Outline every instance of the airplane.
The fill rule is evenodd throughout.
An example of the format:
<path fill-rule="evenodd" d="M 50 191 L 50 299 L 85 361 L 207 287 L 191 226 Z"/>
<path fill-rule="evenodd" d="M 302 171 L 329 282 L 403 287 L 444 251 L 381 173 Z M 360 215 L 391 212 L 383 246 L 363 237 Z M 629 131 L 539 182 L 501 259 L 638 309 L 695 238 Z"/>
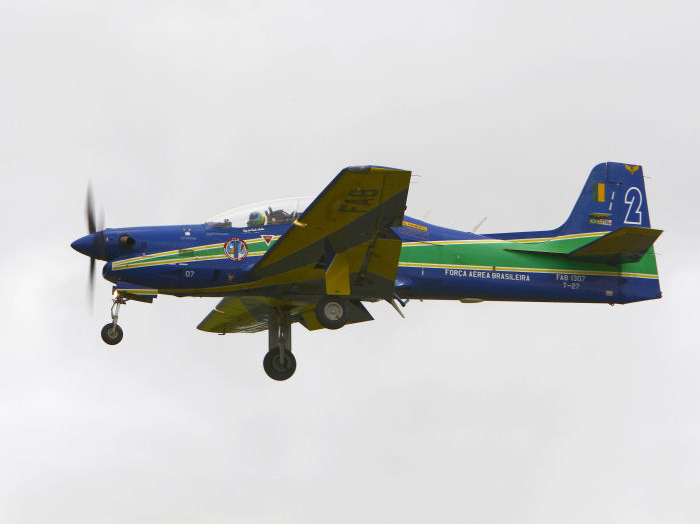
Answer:
<path fill-rule="evenodd" d="M 160 294 L 182 297 L 223 297 L 196 328 L 217 334 L 268 331 L 268 348 L 262 366 L 269 377 L 280 382 L 293 376 L 297 365 L 291 343 L 291 324 L 299 323 L 309 330 L 341 328 L 345 325 L 374 320 L 362 302 L 388 301 L 399 313 L 409 300 L 454 300 L 466 303 L 488 301 L 562 302 L 623 304 L 662 297 L 653 245 L 662 231 L 650 227 L 642 166 L 608 161 L 594 166 L 567 221 L 553 230 L 480 234 L 441 227 L 404 214 L 411 175 L 410 171 L 378 166 L 345 167 L 315 199 L 297 198 L 269 201 L 230 210 L 200 224 L 98 229 L 90 189 L 87 202 L 88 234 L 72 242 L 71 247 L 90 258 L 91 283 L 96 260 L 105 261 L 102 276 L 114 284 L 110 322 L 102 328 L 101 337 L 109 345 L 118 344 L 124 336 L 118 321 L 120 307 L 130 300 L 150 303 Z"/>

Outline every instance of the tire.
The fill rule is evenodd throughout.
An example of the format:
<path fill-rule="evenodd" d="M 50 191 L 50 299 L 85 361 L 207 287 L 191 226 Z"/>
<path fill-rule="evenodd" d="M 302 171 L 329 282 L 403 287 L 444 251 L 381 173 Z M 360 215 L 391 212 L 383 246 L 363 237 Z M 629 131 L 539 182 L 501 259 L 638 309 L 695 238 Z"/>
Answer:
<path fill-rule="evenodd" d="M 317 319 L 322 326 L 331 329 L 338 329 L 344 326 L 349 321 L 349 304 L 347 300 L 340 297 L 330 296 L 326 296 L 317 303 L 315 312 Z"/>
<path fill-rule="evenodd" d="M 113 324 L 109 323 L 104 326 L 101 331 L 102 340 L 106 343 L 110 345 L 115 345 L 119 343 L 123 337 L 123 332 L 122 328 L 118 325 L 114 326 L 113 330 Z"/>
<path fill-rule="evenodd" d="M 296 367 L 296 360 L 293 354 L 289 351 L 285 350 L 285 361 L 284 365 L 281 364 L 280 359 L 279 349 L 273 349 L 266 354 L 263 361 L 263 366 L 267 375 L 274 380 L 279 381 L 283 381 L 289 379 L 294 374 Z"/>

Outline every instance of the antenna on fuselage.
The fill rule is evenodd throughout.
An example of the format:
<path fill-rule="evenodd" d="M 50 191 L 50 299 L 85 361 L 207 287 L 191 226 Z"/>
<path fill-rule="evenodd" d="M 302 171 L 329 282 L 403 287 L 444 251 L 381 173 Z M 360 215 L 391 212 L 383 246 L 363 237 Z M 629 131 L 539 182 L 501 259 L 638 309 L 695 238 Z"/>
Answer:
<path fill-rule="evenodd" d="M 485 217 L 473 227 L 471 232 L 474 233 L 480 228 L 487 219 L 488 218 L 486 215 Z"/>

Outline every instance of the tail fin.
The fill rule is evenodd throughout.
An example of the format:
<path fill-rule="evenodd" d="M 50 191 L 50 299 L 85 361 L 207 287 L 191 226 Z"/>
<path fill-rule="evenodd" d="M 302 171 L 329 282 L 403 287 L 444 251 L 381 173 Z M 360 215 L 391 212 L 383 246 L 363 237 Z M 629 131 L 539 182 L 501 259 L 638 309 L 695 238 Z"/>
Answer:
<path fill-rule="evenodd" d="M 557 236 L 593 232 L 613 231 L 626 226 L 650 227 L 650 223 L 644 183 L 642 166 L 610 162 L 599 164 L 593 168 L 579 197 L 567 221 L 553 233 Z"/>
<path fill-rule="evenodd" d="M 564 224 L 554 230 L 538 231 L 493 233 L 485 236 L 507 240 L 534 238 L 546 238 L 589 233 L 607 233 L 626 226 L 650 227 L 642 167 L 637 165 L 608 162 L 596 165 L 592 170 L 569 217 Z"/>
<path fill-rule="evenodd" d="M 593 168 L 567 221 L 557 229 L 549 231 L 514 233 L 488 236 L 506 239 L 531 239 L 535 240 L 580 235 L 581 238 L 599 236 L 588 233 L 605 233 L 599 238 L 572 250 L 569 244 L 538 242 L 523 244 L 510 250 L 550 256 L 556 256 L 578 261 L 608 264 L 617 266 L 619 274 L 619 294 L 616 302 L 625 303 L 661 297 L 653 244 L 662 231 L 651 229 L 642 168 L 636 165 L 608 162 L 599 164 Z"/>

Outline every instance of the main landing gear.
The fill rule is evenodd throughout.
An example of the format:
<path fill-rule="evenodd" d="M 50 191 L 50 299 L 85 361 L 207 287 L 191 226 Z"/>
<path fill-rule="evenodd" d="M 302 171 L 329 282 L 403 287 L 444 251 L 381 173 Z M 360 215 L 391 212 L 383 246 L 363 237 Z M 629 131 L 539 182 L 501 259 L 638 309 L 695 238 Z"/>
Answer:
<path fill-rule="evenodd" d="M 269 349 L 263 360 L 263 366 L 266 373 L 270 378 L 279 381 L 283 381 L 288 379 L 294 374 L 296 367 L 296 360 L 291 351 L 291 319 L 289 310 L 279 309 L 274 309 L 270 312 L 268 334 L 269 332 Z"/>
<path fill-rule="evenodd" d="M 116 345 L 123 339 L 123 329 L 117 324 L 120 306 L 126 303 L 126 299 L 117 294 L 112 300 L 111 314 L 112 322 L 107 324 L 102 328 L 101 333 L 102 340 L 109 345 Z"/>
<path fill-rule="evenodd" d="M 319 301 L 316 306 L 315 312 L 317 319 L 322 326 L 331 329 L 338 329 L 344 326 L 349 319 L 349 306 L 347 300 L 340 297 L 330 296 L 326 296 Z"/>
<path fill-rule="evenodd" d="M 274 380 L 281 381 L 289 379 L 294 373 L 296 369 L 296 360 L 291 351 L 291 318 L 289 310 L 277 307 L 270 312 L 268 332 L 269 340 L 269 349 L 263 360 L 263 366 L 267 375 Z M 315 311 L 318 322 L 323 326 L 329 329 L 338 329 L 342 327 L 348 322 L 350 313 L 348 300 L 341 297 L 328 296 L 323 298 L 318 302 Z"/>

